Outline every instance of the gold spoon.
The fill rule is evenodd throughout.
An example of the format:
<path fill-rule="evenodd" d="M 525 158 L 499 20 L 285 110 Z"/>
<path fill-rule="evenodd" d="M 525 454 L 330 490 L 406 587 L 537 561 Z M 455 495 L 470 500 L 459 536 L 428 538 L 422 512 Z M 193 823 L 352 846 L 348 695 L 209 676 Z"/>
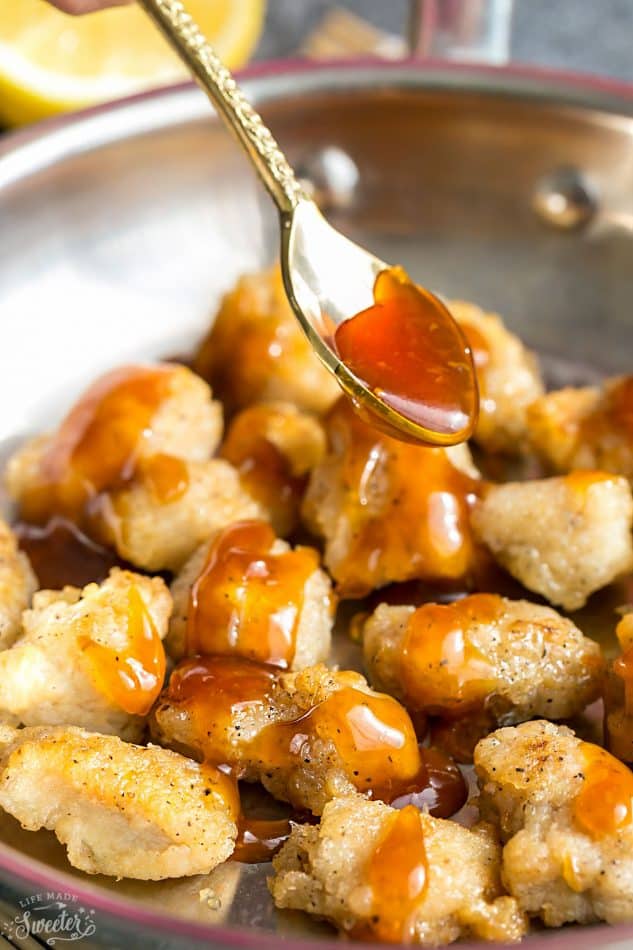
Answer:
<path fill-rule="evenodd" d="M 438 445 L 452 445 L 467 439 L 475 426 L 478 408 L 478 395 L 471 352 L 447 308 L 438 298 L 411 283 L 401 269 L 391 271 L 390 266 L 346 238 L 327 223 L 312 200 L 305 193 L 276 142 L 227 69 L 213 51 L 180 0 L 138 0 L 197 79 L 246 152 L 279 210 L 281 231 L 281 267 L 286 292 L 294 313 L 314 350 L 361 413 L 397 437 Z M 382 298 L 388 291 L 396 293 L 397 301 L 387 299 L 367 316 L 373 323 L 359 325 L 350 319 L 372 307 L 379 274 Z M 440 390 L 439 380 L 456 390 L 444 405 L 414 391 Z M 361 338 L 367 343 L 370 352 L 365 363 L 356 365 L 354 358 Z M 338 328 L 345 324 L 347 364 L 337 350 Z M 398 359 L 407 364 L 408 376 L 399 368 Z M 400 381 L 408 377 L 412 392 Z M 416 330 L 425 330 L 421 339 L 415 339 Z"/>

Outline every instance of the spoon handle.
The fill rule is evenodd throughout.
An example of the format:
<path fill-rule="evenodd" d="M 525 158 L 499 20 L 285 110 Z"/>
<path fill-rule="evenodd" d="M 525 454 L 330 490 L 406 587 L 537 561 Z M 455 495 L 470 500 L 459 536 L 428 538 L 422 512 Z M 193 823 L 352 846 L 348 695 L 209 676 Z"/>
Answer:
<path fill-rule="evenodd" d="M 281 213 L 290 213 L 304 195 L 291 167 L 268 128 L 249 102 L 231 74 L 205 39 L 201 31 L 180 0 L 139 0 L 140 4 L 155 23 L 190 70 L 216 107 L 220 115 L 242 145 Z"/>

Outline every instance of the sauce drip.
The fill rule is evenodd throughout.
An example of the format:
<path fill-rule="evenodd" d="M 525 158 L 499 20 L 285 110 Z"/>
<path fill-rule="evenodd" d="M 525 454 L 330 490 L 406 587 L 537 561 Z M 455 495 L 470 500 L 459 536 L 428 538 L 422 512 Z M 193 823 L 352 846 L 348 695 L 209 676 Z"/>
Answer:
<path fill-rule="evenodd" d="M 371 891 L 371 912 L 368 920 L 354 928 L 350 935 L 356 939 L 373 940 L 391 943 L 412 943 L 415 936 L 416 912 L 424 897 L 428 882 L 428 865 L 423 831 L 419 811 L 412 806 L 407 806 L 396 814 L 390 815 L 365 871 L 366 882 Z"/>
<path fill-rule="evenodd" d="M 67 585 L 83 587 L 92 582 L 104 581 L 113 566 L 125 566 L 112 551 L 97 544 L 82 533 L 76 525 L 61 517 L 54 517 L 45 526 L 31 525 L 21 521 L 13 526 L 20 548 L 27 554 L 38 579 L 40 588 L 58 590 Z"/>
<path fill-rule="evenodd" d="M 360 597 L 388 583 L 416 579 L 433 582 L 444 581 L 468 583 L 480 558 L 470 524 L 470 509 L 485 487 L 482 482 L 467 475 L 454 466 L 445 451 L 397 441 L 377 431 L 355 415 L 347 400 L 343 398 L 330 412 L 327 421 L 331 450 L 332 471 L 337 475 L 331 498 L 338 503 L 338 512 L 350 523 L 349 544 L 328 564 L 344 597 Z"/>
<path fill-rule="evenodd" d="M 334 340 L 338 354 L 352 372 L 393 410 L 432 433 L 467 438 L 472 431 L 477 416 L 478 394 L 471 351 L 459 327 L 444 304 L 431 293 L 415 285 L 401 268 L 391 268 L 378 274 L 374 288 L 374 304 L 337 327 Z"/>
<path fill-rule="evenodd" d="M 123 649 L 106 646 L 88 637 L 79 638 L 79 646 L 90 664 L 93 679 L 96 686 L 111 702 L 130 714 L 146 716 L 159 694 L 164 680 L 166 664 L 164 648 L 149 611 L 136 587 L 130 587 L 129 594 L 127 626 L 127 646 Z"/>
<path fill-rule="evenodd" d="M 614 662 L 613 667 L 614 673 L 624 682 L 624 711 L 626 716 L 633 716 L 633 646 L 631 646 L 620 655 Z"/>
<path fill-rule="evenodd" d="M 307 481 L 307 475 L 293 476 L 289 461 L 266 436 L 268 427 L 280 413 L 275 407 L 264 404 L 250 407 L 242 411 L 233 419 L 219 453 L 238 470 L 241 482 L 249 494 L 263 505 L 271 513 L 271 518 L 279 534 L 285 537 L 293 531 L 298 521 L 299 506 Z"/>
<path fill-rule="evenodd" d="M 411 791 L 404 790 L 389 803 L 394 807 L 401 808 L 411 804 L 419 810 L 425 810 L 434 817 L 449 818 L 461 809 L 468 797 L 467 784 L 460 770 L 450 756 L 436 748 L 420 747 L 421 769 L 411 787 Z"/>
<path fill-rule="evenodd" d="M 38 484 L 22 499 L 21 514 L 27 521 L 42 524 L 55 514 L 62 515 L 78 524 L 89 534 L 98 536 L 105 530 L 108 537 L 115 527 L 109 523 L 115 516 L 109 493 L 129 483 L 135 477 L 143 444 L 150 438 L 152 421 L 163 401 L 168 398 L 174 366 L 127 366 L 109 372 L 96 381 L 73 407 L 54 435 L 40 462 Z M 163 500 L 169 500 L 182 491 L 186 472 L 185 464 L 161 454 L 153 461 L 144 460 L 157 496 Z"/>
<path fill-rule="evenodd" d="M 187 653 L 225 654 L 229 653 L 285 668 L 289 666 L 294 656 L 297 626 L 303 604 L 306 581 L 318 566 L 318 556 L 313 549 L 302 547 L 282 553 L 273 554 L 270 550 L 276 539 L 269 523 L 256 521 L 235 522 L 219 534 L 211 546 L 202 570 L 192 588 L 189 602 L 187 628 Z"/>
<path fill-rule="evenodd" d="M 400 672 L 406 703 L 433 714 L 451 717 L 462 715 L 467 711 L 481 707 L 495 686 L 495 674 L 486 657 L 475 645 L 470 636 L 470 629 L 478 624 L 494 624 L 503 612 L 503 599 L 493 594 L 475 594 L 449 604 L 426 604 L 416 609 L 409 620 L 401 648 Z"/>
<path fill-rule="evenodd" d="M 633 817 L 633 774 L 630 769 L 603 749 L 590 743 L 582 742 L 581 747 L 584 763 L 584 779 L 581 789 L 574 802 L 573 809 L 574 818 L 577 824 L 595 840 L 607 835 L 614 834 L 621 828 L 632 823 Z"/>
<path fill-rule="evenodd" d="M 277 852 L 289 837 L 291 829 L 291 823 L 290 818 L 271 819 L 262 819 L 250 818 L 242 815 L 238 824 L 238 835 L 232 859 L 245 863 L 262 863 L 270 860 Z"/>

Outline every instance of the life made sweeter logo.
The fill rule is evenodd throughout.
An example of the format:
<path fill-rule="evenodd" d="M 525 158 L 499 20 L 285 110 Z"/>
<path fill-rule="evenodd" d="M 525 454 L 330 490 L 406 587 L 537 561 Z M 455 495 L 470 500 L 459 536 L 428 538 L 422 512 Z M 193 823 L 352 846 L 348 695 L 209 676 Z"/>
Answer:
<path fill-rule="evenodd" d="M 19 900 L 19 909 L 14 918 L 3 925 L 1 931 L 4 936 L 19 946 L 20 942 L 32 937 L 52 947 L 58 943 L 79 941 L 95 934 L 94 910 L 79 904 L 76 896 L 70 893 L 54 892 L 47 892 L 28 896 Z"/>

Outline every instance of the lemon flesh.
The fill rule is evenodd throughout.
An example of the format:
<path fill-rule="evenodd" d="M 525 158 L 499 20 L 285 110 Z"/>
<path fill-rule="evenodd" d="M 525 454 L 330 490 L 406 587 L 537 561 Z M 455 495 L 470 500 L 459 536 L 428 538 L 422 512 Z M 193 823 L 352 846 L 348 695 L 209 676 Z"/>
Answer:
<path fill-rule="evenodd" d="M 134 4 L 105 10 L 81 17 L 71 17 L 60 12 L 42 0 L 10 0 L 0 4 L 0 118 L 10 124 L 17 125 L 188 78 L 188 72 L 144 12 Z M 247 61 L 260 35 L 264 11 L 264 0 L 186 0 L 188 9 L 220 56 L 230 68 L 237 68 Z"/>

